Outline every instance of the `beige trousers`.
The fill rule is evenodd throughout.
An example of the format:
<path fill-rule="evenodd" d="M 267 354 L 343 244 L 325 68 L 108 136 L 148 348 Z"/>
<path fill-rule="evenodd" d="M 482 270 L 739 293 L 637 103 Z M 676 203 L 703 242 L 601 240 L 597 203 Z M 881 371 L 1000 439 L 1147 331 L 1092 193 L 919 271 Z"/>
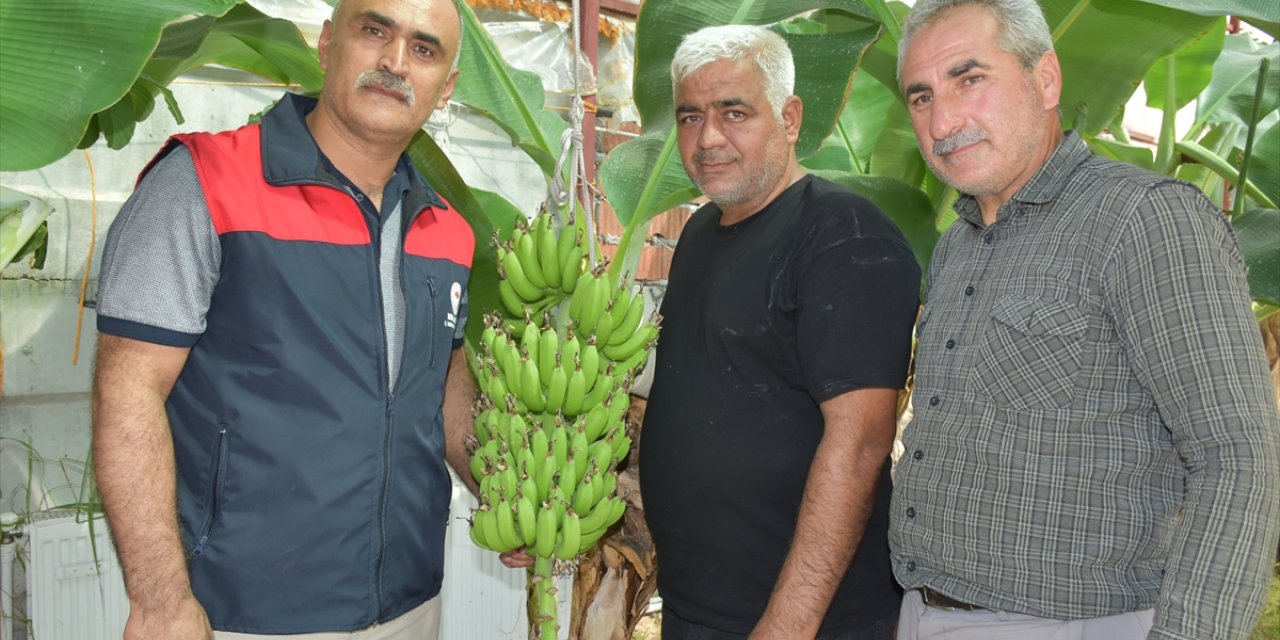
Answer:
<path fill-rule="evenodd" d="M 436 597 L 390 621 L 352 632 L 329 632 L 283 635 L 262 635 L 215 631 L 214 640 L 258 640 L 277 639 L 300 640 L 438 640 L 441 612 L 441 599 L 438 594 Z"/>
<path fill-rule="evenodd" d="M 1102 617 L 1077 620 L 1056 620 L 1021 614 L 985 610 L 973 611 L 951 611 L 929 607 L 923 603 L 919 590 L 910 590 L 905 595 L 900 613 L 897 640 L 929 640 L 941 638 L 954 640 L 1144 640 L 1153 623 L 1154 611 L 1150 609 Z"/>

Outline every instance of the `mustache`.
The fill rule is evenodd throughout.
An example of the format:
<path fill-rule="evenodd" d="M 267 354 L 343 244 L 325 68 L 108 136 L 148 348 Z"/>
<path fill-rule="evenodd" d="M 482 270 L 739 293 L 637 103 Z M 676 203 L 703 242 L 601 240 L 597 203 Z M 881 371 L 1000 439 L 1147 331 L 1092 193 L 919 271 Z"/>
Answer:
<path fill-rule="evenodd" d="M 942 156 L 953 152 L 960 148 L 988 139 L 985 131 L 975 128 L 969 129 L 965 129 L 949 137 L 937 140 L 933 144 L 933 151 L 934 155 Z"/>
<path fill-rule="evenodd" d="M 701 150 L 695 152 L 691 158 L 694 164 L 721 163 L 733 160 L 732 156 L 715 153 L 709 150 Z"/>
<path fill-rule="evenodd" d="M 413 86 L 402 77 L 381 69 L 362 72 L 356 79 L 356 87 L 361 88 L 371 85 L 376 85 L 400 94 L 407 104 L 412 107 L 415 101 Z"/>

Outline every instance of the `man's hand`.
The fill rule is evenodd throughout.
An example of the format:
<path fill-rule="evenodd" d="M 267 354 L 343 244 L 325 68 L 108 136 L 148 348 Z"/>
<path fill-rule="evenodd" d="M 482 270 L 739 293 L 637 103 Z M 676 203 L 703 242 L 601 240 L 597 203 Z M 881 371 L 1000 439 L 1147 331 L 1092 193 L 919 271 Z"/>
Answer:
<path fill-rule="evenodd" d="M 132 606 L 124 632 L 124 640 L 213 640 L 212 630 L 204 608 L 193 598 L 187 598 L 171 609 L 147 612 L 136 606 Z"/>
<path fill-rule="evenodd" d="M 528 554 L 524 548 L 500 554 L 500 561 L 506 566 L 513 569 L 522 568 L 528 568 L 534 566 L 535 560 L 533 556 Z"/>

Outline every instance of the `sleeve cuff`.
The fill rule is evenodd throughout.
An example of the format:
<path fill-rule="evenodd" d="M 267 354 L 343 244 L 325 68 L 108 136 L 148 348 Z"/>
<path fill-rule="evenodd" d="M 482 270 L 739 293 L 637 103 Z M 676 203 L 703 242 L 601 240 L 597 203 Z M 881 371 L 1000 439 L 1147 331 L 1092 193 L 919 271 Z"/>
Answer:
<path fill-rule="evenodd" d="M 202 334 L 191 334 L 152 326 L 128 320 L 98 315 L 97 320 L 98 332 L 166 346 L 189 348 L 195 346 Z"/>

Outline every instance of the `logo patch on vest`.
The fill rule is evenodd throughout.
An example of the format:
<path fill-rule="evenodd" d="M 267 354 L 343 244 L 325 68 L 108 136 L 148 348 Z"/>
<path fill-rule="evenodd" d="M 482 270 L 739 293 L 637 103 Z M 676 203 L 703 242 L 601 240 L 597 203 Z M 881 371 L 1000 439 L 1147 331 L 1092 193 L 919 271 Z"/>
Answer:
<path fill-rule="evenodd" d="M 454 281 L 451 286 L 450 293 L 451 312 L 446 315 L 445 326 L 449 328 L 456 328 L 457 320 L 460 308 L 462 293 L 461 283 Z"/>

